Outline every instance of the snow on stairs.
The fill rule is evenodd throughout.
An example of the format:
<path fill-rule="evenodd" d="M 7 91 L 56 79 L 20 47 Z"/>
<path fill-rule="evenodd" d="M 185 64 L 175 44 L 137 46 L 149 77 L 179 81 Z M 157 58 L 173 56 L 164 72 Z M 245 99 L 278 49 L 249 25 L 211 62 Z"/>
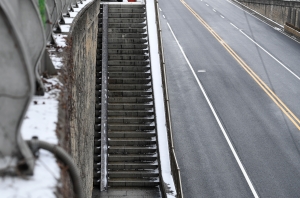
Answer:
<path fill-rule="evenodd" d="M 108 73 L 109 71 L 108 100 L 108 151 L 109 155 L 108 160 L 108 185 L 113 187 L 118 186 L 142 186 L 147 187 L 159 185 L 159 176 L 157 154 L 155 125 L 152 88 L 148 49 L 147 37 L 145 5 L 122 5 L 110 5 L 109 8 L 108 30 L 109 34 L 108 45 Z"/>

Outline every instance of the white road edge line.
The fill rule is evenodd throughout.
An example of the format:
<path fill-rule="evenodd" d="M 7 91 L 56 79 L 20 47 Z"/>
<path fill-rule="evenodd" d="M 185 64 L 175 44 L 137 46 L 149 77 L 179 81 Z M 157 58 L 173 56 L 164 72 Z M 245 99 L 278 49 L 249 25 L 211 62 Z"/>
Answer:
<path fill-rule="evenodd" d="M 230 23 L 233 27 L 239 30 L 234 24 Z"/>
<path fill-rule="evenodd" d="M 169 24 L 168 22 L 167 24 L 174 38 L 182 53 L 198 84 L 209 106 L 220 128 L 236 160 L 239 166 L 239 167 L 243 174 L 255 198 L 259 198 L 259 197 L 252 183 L 250 178 L 247 173 L 237 153 L 231 141 L 228 136 L 228 135 L 219 118 L 203 87 L 196 74 L 187 57 L 175 35 L 172 29 Z"/>
<path fill-rule="evenodd" d="M 300 77 L 297 75 L 286 66 L 280 61 L 277 59 L 270 53 L 262 47 L 255 41 L 241 30 L 238 30 L 251 41 L 257 46 L 261 49 L 266 53 L 277 62 L 284 68 L 297 78 L 299 81 L 300 79 Z"/>

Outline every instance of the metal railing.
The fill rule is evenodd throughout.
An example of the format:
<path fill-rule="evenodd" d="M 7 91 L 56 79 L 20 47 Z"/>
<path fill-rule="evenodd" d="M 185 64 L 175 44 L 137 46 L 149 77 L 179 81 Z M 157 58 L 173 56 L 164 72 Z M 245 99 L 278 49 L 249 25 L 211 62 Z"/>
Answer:
<path fill-rule="evenodd" d="M 173 137 L 172 127 L 171 120 L 171 114 L 169 100 L 166 71 L 164 55 L 163 43 L 162 39 L 160 22 L 159 17 L 158 1 L 156 0 L 155 3 L 156 18 L 157 24 L 158 41 L 161 65 L 162 78 L 164 94 L 166 118 L 168 137 L 170 161 L 172 174 L 174 180 L 175 186 L 177 193 L 177 198 L 183 198 L 180 170 L 176 157 L 174 148 Z"/>
<path fill-rule="evenodd" d="M 47 42 L 53 40 L 52 35 L 54 31 L 59 31 L 59 25 L 63 20 L 63 16 L 69 16 L 69 12 L 72 11 L 74 6 L 78 6 L 78 2 L 83 2 L 78 0 L 23 0 L 18 2 L 9 0 L 0 0 L 0 7 L 0 81 L 0 174 L 17 174 L 16 170 L 23 173 L 32 174 L 34 166 L 34 158 L 27 145 L 23 140 L 19 131 L 29 104 L 34 94 L 39 95 L 43 95 L 44 91 L 42 82 L 40 77 L 48 68 L 49 61 L 45 61 L 44 57 L 49 55 L 45 51 Z M 8 171 L 7 167 L 10 167 Z"/>
<path fill-rule="evenodd" d="M 107 166 L 108 160 L 108 106 L 108 5 L 104 3 L 103 7 L 103 11 L 102 32 L 102 75 L 101 102 L 101 175 L 100 190 L 103 191 L 107 189 L 108 183 L 107 179 L 108 177 L 107 169 L 108 165 Z"/>

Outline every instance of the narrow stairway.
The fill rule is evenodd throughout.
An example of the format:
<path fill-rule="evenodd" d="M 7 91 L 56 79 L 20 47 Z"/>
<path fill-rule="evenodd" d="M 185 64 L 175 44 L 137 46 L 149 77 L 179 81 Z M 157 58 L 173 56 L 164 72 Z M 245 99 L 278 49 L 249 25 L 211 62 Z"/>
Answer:
<path fill-rule="evenodd" d="M 107 165 L 108 179 L 108 189 L 112 187 L 155 187 L 159 186 L 159 176 L 157 144 L 152 86 L 152 80 L 150 67 L 147 30 L 146 17 L 146 9 L 144 4 L 108 4 L 108 113 L 108 161 Z M 102 45 L 102 3 L 99 18 L 99 26 L 97 56 L 96 106 L 95 137 L 94 178 L 94 188 L 98 188 L 100 184 L 101 166 L 101 147 L 101 95 Z"/>

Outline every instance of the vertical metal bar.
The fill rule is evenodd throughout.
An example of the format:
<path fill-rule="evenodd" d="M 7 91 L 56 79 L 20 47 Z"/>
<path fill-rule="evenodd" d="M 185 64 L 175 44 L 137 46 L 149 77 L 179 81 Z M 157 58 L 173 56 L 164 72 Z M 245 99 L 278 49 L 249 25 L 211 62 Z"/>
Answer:
<path fill-rule="evenodd" d="M 108 147 L 107 142 L 108 142 L 107 135 L 107 128 L 108 130 L 107 121 L 107 108 L 108 104 L 107 101 L 108 97 L 107 92 L 108 67 L 108 4 L 104 4 L 103 7 L 103 16 L 102 37 L 102 84 L 101 105 L 101 173 L 100 190 L 103 191 L 107 189 L 107 157 L 108 153 L 107 151 Z"/>

